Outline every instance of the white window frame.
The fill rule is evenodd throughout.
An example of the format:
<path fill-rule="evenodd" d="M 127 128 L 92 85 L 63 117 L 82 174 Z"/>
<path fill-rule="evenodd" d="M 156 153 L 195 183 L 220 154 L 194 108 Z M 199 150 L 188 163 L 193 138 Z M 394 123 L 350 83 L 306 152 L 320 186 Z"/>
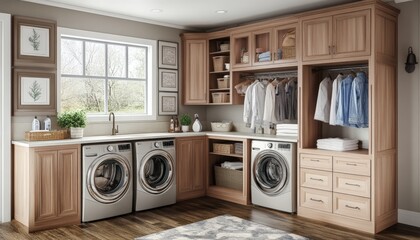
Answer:
<path fill-rule="evenodd" d="M 145 120 L 157 120 L 157 79 L 157 41 L 155 40 L 144 39 L 96 32 L 73 29 L 68 28 L 58 27 L 57 32 L 57 87 L 57 110 L 61 111 L 61 36 L 97 41 L 102 41 L 119 43 L 147 45 L 151 46 L 148 52 L 147 77 L 147 95 L 146 106 L 148 114 L 134 114 L 114 113 L 118 117 L 118 121 L 129 122 Z M 87 114 L 88 123 L 97 122 L 109 122 L 109 114 Z"/>

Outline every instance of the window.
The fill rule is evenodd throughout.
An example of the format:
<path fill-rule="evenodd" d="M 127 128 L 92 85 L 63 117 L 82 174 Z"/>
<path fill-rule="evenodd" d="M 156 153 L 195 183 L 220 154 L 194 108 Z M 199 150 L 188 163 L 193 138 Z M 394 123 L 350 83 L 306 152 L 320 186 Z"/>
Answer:
<path fill-rule="evenodd" d="M 156 69 L 156 41 L 75 30 L 67 29 L 59 29 L 60 59 L 59 63 L 60 75 L 58 100 L 60 112 L 77 109 L 84 109 L 88 114 L 89 121 L 108 121 L 108 115 L 111 111 L 120 116 L 118 120 L 156 120 L 156 94 L 152 94 L 156 91 L 156 74 L 153 69 Z"/>

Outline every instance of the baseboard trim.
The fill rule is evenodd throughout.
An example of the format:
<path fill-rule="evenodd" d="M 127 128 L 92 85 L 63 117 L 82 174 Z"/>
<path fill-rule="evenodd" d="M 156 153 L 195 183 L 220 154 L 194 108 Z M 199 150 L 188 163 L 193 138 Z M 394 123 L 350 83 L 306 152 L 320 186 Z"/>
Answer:
<path fill-rule="evenodd" d="M 408 211 L 409 210 L 398 209 L 398 223 L 401 223 L 417 227 L 420 227 L 420 212 Z"/>

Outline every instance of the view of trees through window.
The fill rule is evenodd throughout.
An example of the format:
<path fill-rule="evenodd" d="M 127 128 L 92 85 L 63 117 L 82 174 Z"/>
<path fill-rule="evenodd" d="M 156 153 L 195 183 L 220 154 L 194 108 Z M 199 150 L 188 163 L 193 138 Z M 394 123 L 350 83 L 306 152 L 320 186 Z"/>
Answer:
<path fill-rule="evenodd" d="M 81 39 L 70 37 L 61 37 L 61 111 L 81 109 L 85 110 L 88 114 L 106 114 L 110 112 L 136 114 L 147 114 L 147 93 L 148 75 L 147 71 L 148 67 L 148 47 L 144 46 L 92 40 Z"/>

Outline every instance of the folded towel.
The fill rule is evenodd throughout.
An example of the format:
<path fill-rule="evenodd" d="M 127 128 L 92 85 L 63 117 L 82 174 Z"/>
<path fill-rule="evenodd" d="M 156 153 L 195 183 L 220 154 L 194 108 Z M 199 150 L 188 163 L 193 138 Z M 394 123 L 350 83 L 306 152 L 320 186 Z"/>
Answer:
<path fill-rule="evenodd" d="M 258 57 L 261 58 L 271 57 L 271 52 L 269 51 L 268 51 L 258 54 Z"/>
<path fill-rule="evenodd" d="M 298 129 L 298 125 L 296 124 L 276 124 L 276 129 L 296 129 L 296 130 Z"/>
<path fill-rule="evenodd" d="M 292 134 L 298 134 L 298 131 L 296 130 L 278 130 L 275 132 L 280 133 L 284 133 L 289 134 L 287 133 Z"/>

